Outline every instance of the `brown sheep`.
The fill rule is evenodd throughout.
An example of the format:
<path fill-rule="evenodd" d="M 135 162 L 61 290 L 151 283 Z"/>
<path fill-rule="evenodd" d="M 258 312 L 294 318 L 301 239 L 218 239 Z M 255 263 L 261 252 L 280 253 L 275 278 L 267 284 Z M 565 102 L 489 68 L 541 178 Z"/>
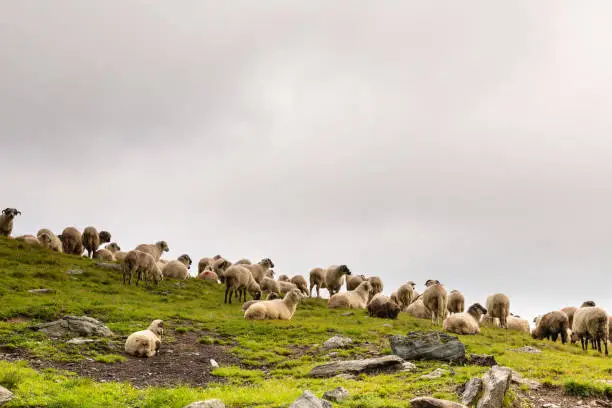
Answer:
<path fill-rule="evenodd" d="M 336 265 L 332 265 L 327 268 L 325 274 L 325 285 L 329 292 L 330 297 L 339 292 L 344 282 L 344 275 L 350 276 L 351 272 L 347 265 L 342 264 L 338 266 Z"/>
<path fill-rule="evenodd" d="M 510 300 L 505 294 L 501 293 L 497 293 L 487 297 L 486 306 L 488 312 L 487 314 L 493 318 L 498 318 L 500 321 L 500 328 L 507 328 L 507 318 L 510 313 Z"/>
<path fill-rule="evenodd" d="M 82 236 L 78 229 L 74 227 L 66 227 L 63 231 L 58 237 L 61 240 L 64 252 L 65 253 L 79 256 L 83 254 L 84 248 L 82 242 Z"/>
<path fill-rule="evenodd" d="M 401 310 L 400 306 L 394 302 L 388 297 L 380 293 L 374 295 L 367 307 L 368 313 L 370 317 L 396 319 Z"/>
<path fill-rule="evenodd" d="M 257 264 L 241 264 L 241 266 L 246 268 L 250 271 L 254 279 L 259 285 L 265 276 L 272 278 L 274 272 L 269 269 L 274 268 L 274 264 L 272 260 L 268 258 L 261 259 Z"/>
<path fill-rule="evenodd" d="M 569 321 L 569 327 L 571 328 L 573 324 L 573 320 L 574 314 L 577 309 L 577 308 L 573 306 L 571 306 L 563 308 L 560 310 L 567 314 Z"/>
<path fill-rule="evenodd" d="M 555 342 L 560 334 L 561 340 L 564 345 L 567 341 L 567 332 L 569 328 L 569 320 L 567 314 L 561 311 L 553 311 L 542 316 L 532 333 L 532 338 L 540 340 L 546 338 Z"/>
<path fill-rule="evenodd" d="M 423 303 L 427 309 L 432 313 L 432 324 L 440 324 L 440 320 L 444 320 L 446 313 L 447 293 L 443 286 L 437 281 L 428 280 L 425 284 L 427 288 L 423 294 Z"/>
<path fill-rule="evenodd" d="M 294 284 L 304 295 L 308 296 L 309 294 L 308 288 L 308 284 L 305 278 L 301 275 L 294 275 L 290 280 L 290 282 Z"/>
<path fill-rule="evenodd" d="M 312 298 L 312 292 L 313 288 L 317 288 L 316 289 L 317 298 L 320 298 L 320 294 L 319 290 L 322 288 L 326 288 L 325 284 L 325 280 L 326 270 L 320 267 L 316 267 L 311 270 L 309 274 L 310 284 L 309 293 Z"/>
<path fill-rule="evenodd" d="M 82 242 L 83 246 L 87 251 L 87 255 L 89 258 L 93 258 L 93 256 L 98 249 L 101 244 L 110 242 L 111 236 L 109 232 L 105 231 L 98 232 L 95 227 L 89 226 L 84 229 L 82 236 Z"/>
<path fill-rule="evenodd" d="M 356 289 L 359 284 L 365 280 L 367 280 L 367 278 L 365 275 L 361 274 L 362 275 L 353 275 L 346 278 L 346 287 L 347 291 L 350 291 Z"/>
<path fill-rule="evenodd" d="M 464 312 L 464 304 L 465 300 L 463 294 L 457 290 L 450 290 L 448 297 L 447 308 L 448 312 L 452 314 L 455 313 L 459 313 Z"/>

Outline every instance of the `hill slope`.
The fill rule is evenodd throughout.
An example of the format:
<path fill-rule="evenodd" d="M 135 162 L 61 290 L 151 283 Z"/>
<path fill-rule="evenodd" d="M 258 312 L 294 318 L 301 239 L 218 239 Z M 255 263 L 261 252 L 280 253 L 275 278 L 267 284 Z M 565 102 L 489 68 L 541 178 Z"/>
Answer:
<path fill-rule="evenodd" d="M 0 238 L 0 358 L 0 384 L 12 390 L 18 397 L 8 406 L 89 407 L 182 407 L 198 399 L 219 398 L 230 406 L 286 407 L 307 388 L 319 395 L 336 386 L 347 387 L 352 397 L 341 406 L 354 407 L 404 407 L 412 396 L 429 395 L 456 400 L 455 387 L 487 369 L 470 365 L 453 367 L 455 374 L 427 380 L 418 378 L 443 364 L 436 362 L 416 362 L 419 372 L 362 376 L 352 380 L 334 378 L 325 380 L 308 378 L 306 374 L 316 365 L 338 359 L 359 358 L 389 354 L 388 335 L 431 329 L 431 323 L 401 314 L 398 320 L 371 319 L 363 310 L 347 316 L 343 310 L 327 310 L 325 300 L 308 299 L 301 303 L 292 321 L 250 322 L 244 320 L 239 304 L 223 305 L 223 290 L 220 286 L 192 279 L 185 282 L 165 281 L 153 289 L 122 287 L 120 273 L 97 268 L 89 259 L 50 252 Z M 612 394 L 612 387 L 601 381 L 612 379 L 612 361 L 593 352 L 583 353 L 579 347 L 532 340 L 528 335 L 485 328 L 480 336 L 460 336 L 469 353 L 493 354 L 499 363 L 546 384 L 563 386 L 565 391 L 583 396 Z M 71 345 L 50 339 L 29 327 L 37 323 L 54 320 L 67 315 L 87 315 L 103 321 L 117 336 L 83 345 Z M 128 333 L 145 328 L 156 317 L 165 320 L 168 327 L 160 356 L 147 360 L 131 358 L 123 353 L 123 344 Z M 335 333 L 354 339 L 353 346 L 331 354 L 320 346 Z M 510 350 L 528 345 L 542 349 L 540 354 L 519 353 Z M 31 294 L 28 289 L 53 288 L 53 293 Z M 209 358 L 219 361 L 221 368 L 212 370 Z M 83 274 L 66 274 L 71 269 L 81 269 Z"/>

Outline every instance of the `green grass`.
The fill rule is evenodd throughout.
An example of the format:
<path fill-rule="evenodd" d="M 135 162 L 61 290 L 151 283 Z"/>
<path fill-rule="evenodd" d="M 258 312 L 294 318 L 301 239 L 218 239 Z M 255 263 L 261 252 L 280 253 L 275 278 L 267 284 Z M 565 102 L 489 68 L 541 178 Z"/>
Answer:
<path fill-rule="evenodd" d="M 391 353 L 387 335 L 432 329 L 430 322 L 412 318 L 403 314 L 395 321 L 369 318 L 363 310 L 351 316 L 341 316 L 346 311 L 326 309 L 326 300 L 308 298 L 300 304 L 292 321 L 253 322 L 244 320 L 239 304 L 223 305 L 223 288 L 208 282 L 190 280 L 179 285 L 172 281 L 164 281 L 157 287 L 149 289 L 122 286 L 120 273 L 95 268 L 95 263 L 85 258 L 53 253 L 0 238 L 0 342 L 5 350 L 17 349 L 29 352 L 36 358 L 63 361 L 75 361 L 88 358 L 110 364 L 124 360 L 122 348 L 125 335 L 147 327 L 151 320 L 158 318 L 165 320 L 168 329 L 162 347 L 168 346 L 179 336 L 197 334 L 195 342 L 208 345 L 221 345 L 240 360 L 241 364 L 214 369 L 213 375 L 223 381 L 210 383 L 205 387 L 164 387 L 134 388 L 129 383 L 98 382 L 69 373 L 50 370 L 36 372 L 23 363 L 0 362 L 0 384 L 12 390 L 17 397 L 8 407 L 182 407 L 197 399 L 220 398 L 231 407 L 285 407 L 307 388 L 320 396 L 324 391 L 342 385 L 353 395 L 341 405 L 348 407 L 404 407 L 410 398 L 421 394 L 457 400 L 454 391 L 457 385 L 485 372 L 486 368 L 466 365 L 453 367 L 456 374 L 428 380 L 418 378 L 443 364 L 436 362 L 416 362 L 419 372 L 360 376 L 354 380 L 338 379 L 311 379 L 307 374 L 313 366 L 332 361 L 322 343 L 333 335 L 349 336 L 355 341 L 350 348 L 333 350 L 341 358 L 361 358 Z M 577 346 L 532 340 L 529 335 L 484 327 L 480 336 L 460 336 L 469 353 L 494 354 L 498 363 L 513 368 L 526 377 L 564 388 L 568 394 L 579 396 L 611 396 L 611 387 L 600 381 L 612 377 L 612 359 L 603 357 L 592 351 L 584 352 Z M 67 314 L 92 316 L 105 322 L 118 337 L 78 346 L 67 345 L 62 341 L 54 341 L 31 329 L 32 325 L 60 318 Z M 543 351 L 538 354 L 517 353 L 509 350 L 527 345 L 535 346 Z M 56 291 L 48 294 L 31 294 L 26 291 L 34 288 L 50 288 Z M 77 268 L 83 270 L 83 275 L 67 275 L 65 271 Z M 506 403 L 511 405 L 515 395 L 509 394 Z"/>

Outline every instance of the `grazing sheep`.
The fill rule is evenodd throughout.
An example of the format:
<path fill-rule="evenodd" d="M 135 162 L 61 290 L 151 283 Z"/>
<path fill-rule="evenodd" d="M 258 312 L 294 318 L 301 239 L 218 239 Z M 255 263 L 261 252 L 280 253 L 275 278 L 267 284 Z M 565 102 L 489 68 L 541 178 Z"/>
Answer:
<path fill-rule="evenodd" d="M 477 302 L 469 307 L 467 312 L 457 312 L 448 316 L 443 322 L 443 330 L 452 333 L 464 335 L 471 335 L 480 333 L 479 322 L 482 316 L 487 313 L 487 310 Z"/>
<path fill-rule="evenodd" d="M 102 248 L 97 250 L 94 254 L 93 258 L 99 260 L 107 262 L 111 262 L 115 260 L 113 253 L 109 250 L 105 248 Z"/>
<path fill-rule="evenodd" d="M 260 302 L 263 300 L 252 300 L 245 302 L 242 306 L 242 311 L 244 312 L 254 303 Z M 265 300 L 268 300 L 281 299 L 279 295 L 275 293 L 272 292 L 268 294 Z"/>
<path fill-rule="evenodd" d="M 317 267 L 312 269 L 309 273 L 310 286 L 309 291 L 311 298 L 312 296 L 312 290 L 316 287 L 317 298 L 319 298 L 320 294 L 319 292 L 320 288 L 326 288 L 325 283 L 325 278 L 326 270 L 319 267 Z"/>
<path fill-rule="evenodd" d="M 249 264 L 242 264 L 241 266 L 245 267 L 250 271 L 254 279 L 259 285 L 265 276 L 273 278 L 273 271 L 269 270 L 274 267 L 274 263 L 268 258 L 264 258 L 256 264 L 251 265 Z"/>
<path fill-rule="evenodd" d="M 421 294 L 419 297 L 406 308 L 406 313 L 414 317 L 424 319 L 431 319 L 433 315 L 425 306 L 423 302 L 423 298 Z"/>
<path fill-rule="evenodd" d="M 163 320 L 155 319 L 146 330 L 136 332 L 129 335 L 126 341 L 125 348 L 126 353 L 138 357 L 151 357 L 159 354 L 163 332 Z"/>
<path fill-rule="evenodd" d="M 37 236 L 41 244 L 45 247 L 55 252 L 63 252 L 63 246 L 61 240 L 50 230 L 46 228 L 42 228 L 37 232 Z"/>
<path fill-rule="evenodd" d="M 141 251 L 149 254 L 153 257 L 156 262 L 159 261 L 163 252 L 168 252 L 169 250 L 168 244 L 164 241 L 159 241 L 154 244 L 141 244 L 136 247 L 135 250 Z"/>
<path fill-rule="evenodd" d="M 510 315 L 512 316 L 508 316 L 507 321 L 507 329 L 510 330 L 521 331 L 526 333 L 530 333 L 530 329 L 529 322 L 525 319 L 521 319 L 520 317 L 514 316 Z"/>
<path fill-rule="evenodd" d="M 211 281 L 217 283 L 219 282 L 219 279 L 216 273 L 210 270 L 205 270 L 199 274 L 196 278 L 197 279 L 202 280 L 206 280 Z"/>
<path fill-rule="evenodd" d="M 351 272 L 346 265 L 343 264 L 338 266 L 332 265 L 328 267 L 325 273 L 325 283 L 326 287 L 329 291 L 330 297 L 339 292 L 344 282 L 344 275 L 351 276 Z"/>
<path fill-rule="evenodd" d="M 241 265 L 251 265 L 252 263 L 249 259 L 243 258 L 234 263 L 234 264 Z"/>
<path fill-rule="evenodd" d="M 433 324 L 440 324 L 440 320 L 444 320 L 446 312 L 447 293 L 443 286 L 436 280 L 428 280 L 425 284 L 427 288 L 423 294 L 423 303 L 427 309 L 431 312 L 432 316 L 431 320 Z"/>
<path fill-rule="evenodd" d="M 13 228 L 13 221 L 16 216 L 21 214 L 21 212 L 14 208 L 5 208 L 0 216 L 0 236 L 7 237 L 11 235 Z"/>
<path fill-rule="evenodd" d="M 567 314 L 569 321 L 569 327 L 571 328 L 573 325 L 573 320 L 574 314 L 577 309 L 577 308 L 573 306 L 568 306 L 570 307 L 565 307 L 560 310 Z"/>
<path fill-rule="evenodd" d="M 409 282 L 405 284 L 401 285 L 398 289 L 396 293 L 397 299 L 396 303 L 400 306 L 402 310 L 406 310 L 407 307 L 412 303 L 414 296 L 414 291 L 412 286 Z"/>
<path fill-rule="evenodd" d="M 507 328 L 507 318 L 510 312 L 510 303 L 509 299 L 505 294 L 501 293 L 497 293 L 487 297 L 486 306 L 489 315 L 494 318 L 499 318 L 500 322 L 500 328 Z"/>
<path fill-rule="evenodd" d="M 225 292 L 224 303 L 228 303 L 231 304 L 232 297 L 234 293 L 237 295 L 238 299 L 246 301 L 246 292 L 248 291 L 251 296 L 255 299 L 260 299 L 261 295 L 261 290 L 258 283 L 254 279 L 250 271 L 247 267 L 249 265 L 232 265 L 224 272 L 226 289 Z"/>
<path fill-rule="evenodd" d="M 367 306 L 371 291 L 372 291 L 372 286 L 370 282 L 366 280 L 361 283 L 354 291 L 333 294 L 328 301 L 328 308 L 338 308 L 361 309 L 365 309 Z"/>
<path fill-rule="evenodd" d="M 63 246 L 64 253 L 75 255 L 82 255 L 84 250 L 82 242 L 82 236 L 78 229 L 74 227 L 66 227 L 63 231 L 58 237 L 61 241 Z"/>
<path fill-rule="evenodd" d="M 607 313 L 603 308 L 595 306 L 585 306 L 577 309 L 574 315 L 571 338 L 571 342 L 574 343 L 580 340 L 582 348 L 585 352 L 588 348 L 589 340 L 596 345 L 598 352 L 602 353 L 602 342 L 604 346 L 606 357 L 608 354 L 608 348 L 607 343 L 610 331 L 609 323 L 609 317 Z"/>
<path fill-rule="evenodd" d="M 293 290 L 285 295 L 283 299 L 268 300 L 255 303 L 249 306 L 244 315 L 245 319 L 250 320 L 262 320 L 267 319 L 290 320 L 295 312 L 297 305 L 303 296 L 299 290 Z"/>
<path fill-rule="evenodd" d="M 188 254 L 183 254 L 175 260 L 170 261 L 162 268 L 162 273 L 165 278 L 178 279 L 184 280 L 188 279 L 189 275 L 189 271 L 192 261 Z"/>
<path fill-rule="evenodd" d="M 261 282 L 260 285 L 261 291 L 264 293 L 274 293 L 280 295 L 281 291 L 280 287 L 279 282 L 269 277 L 264 277 Z"/>
<path fill-rule="evenodd" d="M 280 288 L 280 295 L 283 296 L 287 293 L 293 290 L 299 289 L 294 283 L 288 282 L 281 281 L 277 282 Z"/>
<path fill-rule="evenodd" d="M 123 262 L 122 268 L 123 274 L 123 282 L 125 286 L 126 279 L 131 286 L 132 273 L 136 272 L 137 274 L 136 287 L 139 281 L 144 278 L 147 282 L 151 280 L 157 285 L 163 279 L 163 275 L 152 255 L 146 252 L 138 250 L 133 250 L 128 252 Z"/>
<path fill-rule="evenodd" d="M 460 313 L 464 312 L 464 304 L 465 300 L 463 294 L 457 290 L 451 290 L 449 293 L 447 303 L 447 309 L 450 314 L 456 313 Z"/>
<path fill-rule="evenodd" d="M 83 246 L 87 251 L 87 256 L 92 258 L 95 253 L 100 245 L 101 244 L 110 242 L 111 238 L 110 233 L 106 231 L 102 231 L 98 232 L 96 228 L 92 226 L 89 226 L 84 229 L 82 236 L 82 242 Z"/>
<path fill-rule="evenodd" d="M 215 259 L 212 265 L 207 268 L 207 270 L 210 270 L 215 273 L 218 277 L 221 283 L 225 283 L 225 279 L 224 275 L 226 270 L 232 265 L 229 261 L 221 257 Z"/>
<path fill-rule="evenodd" d="M 389 298 L 381 293 L 377 293 L 379 294 L 374 295 L 371 300 L 367 306 L 368 313 L 370 317 L 396 319 L 401 310 L 400 306 Z"/>
<path fill-rule="evenodd" d="M 283 274 L 278 277 L 278 281 L 290 282 L 290 278 L 287 275 Z"/>
<path fill-rule="evenodd" d="M 558 336 L 561 336 L 561 340 L 564 345 L 567 341 L 567 331 L 569 328 L 569 320 L 567 314 L 561 311 L 554 311 L 545 314 L 539 319 L 535 328 L 532 333 L 532 338 L 540 340 L 545 338 L 556 342 Z"/>
<path fill-rule="evenodd" d="M 377 276 L 372 276 L 368 278 L 368 280 L 372 286 L 372 295 L 370 296 L 373 296 L 379 293 L 382 293 L 384 287 L 381 278 Z"/>
<path fill-rule="evenodd" d="M 29 245 L 40 245 L 40 242 L 37 237 L 36 237 L 32 235 L 22 235 L 14 238 L 15 240 L 23 242 Z"/>
<path fill-rule="evenodd" d="M 308 284 L 305 278 L 301 275 L 296 275 L 291 278 L 290 282 L 294 284 L 304 295 L 308 296 L 309 294 L 308 288 Z"/>
<path fill-rule="evenodd" d="M 355 289 L 364 281 L 368 279 L 365 275 L 361 274 L 362 275 L 356 275 L 348 276 L 346 279 L 346 285 L 347 291 L 351 291 Z"/>
<path fill-rule="evenodd" d="M 401 306 L 401 303 L 398 296 L 398 292 L 396 291 L 395 291 L 391 293 L 390 298 L 391 301 Z M 403 306 L 402 309 L 403 310 L 404 310 Z"/>

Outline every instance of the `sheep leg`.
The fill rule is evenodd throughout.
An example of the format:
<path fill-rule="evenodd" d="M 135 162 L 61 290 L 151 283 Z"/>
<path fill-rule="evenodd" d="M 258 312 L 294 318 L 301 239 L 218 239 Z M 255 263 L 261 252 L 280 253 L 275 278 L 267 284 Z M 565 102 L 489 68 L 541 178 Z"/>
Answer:
<path fill-rule="evenodd" d="M 558 337 L 558 333 L 552 333 L 552 341 L 555 342 L 556 342 L 556 341 Z"/>
<path fill-rule="evenodd" d="M 561 337 L 562 344 L 566 344 L 567 342 L 567 332 L 564 330 L 562 330 L 561 335 L 560 333 Z"/>
<path fill-rule="evenodd" d="M 603 344 L 604 342 L 605 356 L 608 356 L 608 347 L 607 343 L 608 343 L 604 338 Z"/>
<path fill-rule="evenodd" d="M 229 285 L 226 285 L 226 287 L 224 299 L 224 303 L 227 304 L 228 299 Z"/>

